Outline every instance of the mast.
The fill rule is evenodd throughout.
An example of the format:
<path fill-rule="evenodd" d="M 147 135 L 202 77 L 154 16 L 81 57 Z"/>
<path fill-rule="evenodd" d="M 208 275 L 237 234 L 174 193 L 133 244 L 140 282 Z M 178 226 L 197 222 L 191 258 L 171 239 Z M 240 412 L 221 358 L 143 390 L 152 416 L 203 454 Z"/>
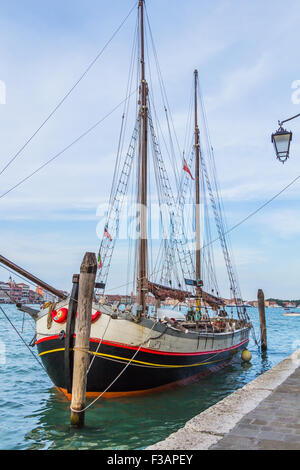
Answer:
<path fill-rule="evenodd" d="M 138 182 L 138 188 L 140 211 L 140 233 L 139 248 L 138 291 L 138 302 L 141 307 L 142 305 L 142 313 L 145 313 L 146 303 L 146 298 L 148 290 L 147 279 L 147 137 L 148 117 L 147 98 L 148 90 L 147 83 L 145 79 L 145 62 L 144 39 L 144 0 L 140 0 L 139 5 L 141 41 L 141 74 L 140 97 L 140 135 L 139 156 L 140 168 Z"/>
<path fill-rule="evenodd" d="M 198 97 L 197 93 L 198 85 L 198 70 L 194 70 L 195 86 L 195 149 L 195 201 L 196 205 L 195 214 L 196 238 L 196 277 L 197 283 L 201 278 L 201 265 L 200 242 L 200 142 L 199 138 L 198 115 Z M 197 308 L 201 307 L 200 306 L 201 287 L 197 286 L 196 290 L 197 300 Z"/>

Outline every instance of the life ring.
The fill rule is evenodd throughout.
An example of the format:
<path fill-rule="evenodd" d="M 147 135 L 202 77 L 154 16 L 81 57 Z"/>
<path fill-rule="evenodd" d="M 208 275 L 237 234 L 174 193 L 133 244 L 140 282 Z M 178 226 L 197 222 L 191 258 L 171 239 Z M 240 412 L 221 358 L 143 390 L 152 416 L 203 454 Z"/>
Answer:
<path fill-rule="evenodd" d="M 56 310 L 52 311 L 51 316 L 52 314 L 52 319 L 57 323 L 63 323 L 67 320 L 68 310 L 67 308 L 62 308 L 57 311 Z"/>
<path fill-rule="evenodd" d="M 92 320 L 91 318 L 92 323 L 94 323 L 101 317 L 102 313 L 100 311 L 96 311 L 93 315 L 92 313 Z"/>

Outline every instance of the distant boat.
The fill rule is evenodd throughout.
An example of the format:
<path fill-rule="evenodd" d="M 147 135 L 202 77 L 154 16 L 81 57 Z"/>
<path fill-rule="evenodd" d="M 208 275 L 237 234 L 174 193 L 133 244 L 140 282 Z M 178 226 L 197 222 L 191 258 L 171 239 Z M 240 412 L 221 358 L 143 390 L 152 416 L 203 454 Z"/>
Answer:
<path fill-rule="evenodd" d="M 288 311 L 292 308 L 295 309 L 293 308 L 297 308 L 295 304 L 294 304 L 288 303 L 290 304 L 286 304 L 283 308 Z"/>
<path fill-rule="evenodd" d="M 300 316 L 300 312 L 290 312 L 288 313 L 283 313 L 284 316 L 293 317 L 298 317 Z"/>

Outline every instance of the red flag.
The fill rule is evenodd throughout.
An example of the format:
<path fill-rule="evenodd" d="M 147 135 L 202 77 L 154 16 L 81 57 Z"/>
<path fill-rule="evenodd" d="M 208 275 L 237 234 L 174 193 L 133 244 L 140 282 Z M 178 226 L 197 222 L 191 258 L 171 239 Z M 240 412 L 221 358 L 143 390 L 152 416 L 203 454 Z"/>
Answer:
<path fill-rule="evenodd" d="M 184 163 L 183 170 L 185 171 L 189 174 L 192 179 L 193 181 L 194 179 L 194 177 L 193 177 L 189 168 L 185 159 L 184 158 Z"/>
<path fill-rule="evenodd" d="M 110 242 L 112 242 L 112 238 L 108 231 L 106 227 L 105 226 L 104 235 L 104 236 L 110 240 Z"/>

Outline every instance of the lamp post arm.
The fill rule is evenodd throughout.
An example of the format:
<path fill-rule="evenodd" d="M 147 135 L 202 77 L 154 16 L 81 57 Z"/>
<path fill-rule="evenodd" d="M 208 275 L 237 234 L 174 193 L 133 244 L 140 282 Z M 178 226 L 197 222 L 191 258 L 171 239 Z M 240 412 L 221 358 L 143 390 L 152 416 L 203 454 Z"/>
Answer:
<path fill-rule="evenodd" d="M 283 126 L 281 125 L 296 118 L 300 116 L 300 113 L 290 118 L 280 122 L 279 120 L 279 123 L 280 127 Z"/>

